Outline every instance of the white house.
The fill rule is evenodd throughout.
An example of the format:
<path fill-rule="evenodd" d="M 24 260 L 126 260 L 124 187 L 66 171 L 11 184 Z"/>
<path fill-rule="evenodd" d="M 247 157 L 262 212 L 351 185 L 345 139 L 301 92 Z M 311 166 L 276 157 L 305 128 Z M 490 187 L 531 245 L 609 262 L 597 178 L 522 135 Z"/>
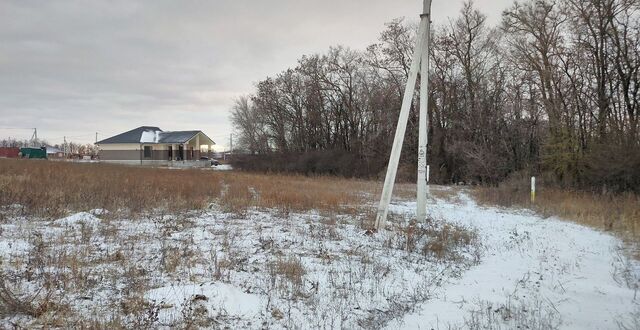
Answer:
<path fill-rule="evenodd" d="M 96 143 L 100 149 L 99 156 L 101 161 L 131 164 L 140 164 L 157 165 L 170 164 L 174 162 L 187 162 L 198 161 L 204 155 L 210 156 L 213 151 L 214 141 L 201 131 L 197 130 L 191 131 L 164 131 L 157 127 L 143 126 L 132 130 L 103 140 Z"/>

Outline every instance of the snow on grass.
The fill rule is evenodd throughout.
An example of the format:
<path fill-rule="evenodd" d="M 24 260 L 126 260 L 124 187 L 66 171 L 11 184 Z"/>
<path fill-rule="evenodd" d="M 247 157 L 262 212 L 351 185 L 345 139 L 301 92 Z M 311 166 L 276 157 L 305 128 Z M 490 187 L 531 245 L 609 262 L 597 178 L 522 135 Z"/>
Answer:
<path fill-rule="evenodd" d="M 423 328 L 519 328 L 604 329 L 616 328 L 621 324 L 633 324 L 633 314 L 639 311 L 636 296 L 638 272 L 635 268 L 635 283 L 630 287 L 614 276 L 618 271 L 627 267 L 616 258 L 621 242 L 612 236 L 582 226 L 552 218 L 543 219 L 528 212 L 520 213 L 493 208 L 481 208 L 464 194 L 459 194 L 459 204 L 438 203 L 430 208 L 431 213 L 451 222 L 476 227 L 485 248 L 482 262 L 468 271 L 457 281 L 443 286 L 432 299 L 422 305 L 417 312 L 411 314 L 396 322 L 393 327 L 410 329 Z M 400 206 L 409 209 L 413 207 L 412 202 Z"/>
<path fill-rule="evenodd" d="M 206 307 L 208 311 L 215 311 L 226 314 L 232 317 L 251 319 L 258 319 L 266 303 L 260 295 L 245 293 L 237 287 L 225 283 L 215 282 L 210 283 L 194 284 L 174 284 L 154 289 L 149 291 L 145 294 L 145 298 L 155 303 L 167 306 L 178 307 L 182 307 L 194 301 L 199 301 Z M 172 313 L 174 308 L 166 308 L 161 313 L 159 319 L 161 323 L 168 323 L 180 322 L 179 315 Z"/>
<path fill-rule="evenodd" d="M 640 317 L 635 292 L 639 270 L 638 263 L 619 254 L 620 241 L 606 234 L 555 219 L 542 219 L 531 213 L 479 207 L 464 194 L 432 186 L 444 198 L 430 199 L 428 224 L 410 223 L 416 203 L 398 200 L 393 202 L 391 224 L 385 232 L 370 234 L 363 229 L 370 214 L 324 215 L 318 212 L 297 213 L 252 209 L 240 215 L 225 212 L 214 206 L 210 210 L 180 214 L 150 214 L 137 219 L 106 218 L 107 211 L 82 212 L 54 221 L 7 216 L 0 223 L 0 279 L 16 290 L 16 295 L 54 302 L 45 316 L 0 315 L 0 329 L 16 322 L 25 327 L 42 326 L 45 320 L 84 326 L 99 324 L 105 327 L 208 327 L 297 329 L 318 328 L 398 328 L 415 329 L 448 328 L 509 329 L 526 326 L 531 329 L 606 329 L 624 325 L 631 329 Z"/>
<path fill-rule="evenodd" d="M 367 215 L 322 215 L 318 212 L 298 213 L 264 210 L 251 210 L 241 215 L 222 212 L 215 207 L 209 211 L 178 215 L 149 215 L 139 219 L 101 219 L 89 213 L 82 212 L 52 222 L 34 219 L 20 229 L 5 223 L 2 241 L 17 242 L 26 238 L 29 243 L 27 256 L 17 257 L 0 250 L 0 258 L 10 258 L 10 262 L 2 265 L 5 280 L 15 288 L 35 288 L 18 294 L 28 297 L 53 278 L 61 289 L 52 291 L 57 306 L 67 306 L 71 313 L 62 322 L 109 322 L 115 314 L 124 327 L 175 326 L 193 325 L 206 327 L 221 325 L 237 328 L 336 328 L 378 328 L 412 310 L 416 303 L 428 299 L 433 288 L 453 277 L 457 277 L 477 261 L 471 234 L 437 222 L 409 227 L 395 226 L 393 230 L 373 235 L 367 234 L 361 223 Z M 436 242 L 426 232 L 438 232 L 444 228 L 469 239 L 454 242 L 448 253 L 437 256 L 427 247 Z M 27 260 L 33 260 L 27 274 L 22 266 Z M 37 326 L 39 319 L 35 318 L 24 326 Z M 406 222 L 399 216 L 398 223 Z"/>
<path fill-rule="evenodd" d="M 21 239 L 16 239 L 14 240 L 0 240 L 0 250 L 4 256 L 8 257 L 22 255 L 28 252 L 30 248 L 30 244 L 26 241 Z"/>
<path fill-rule="evenodd" d="M 100 223 L 100 219 L 95 216 L 94 214 L 86 212 L 80 212 L 64 218 L 56 220 L 52 223 L 59 226 L 79 226 L 84 225 L 95 226 Z"/>

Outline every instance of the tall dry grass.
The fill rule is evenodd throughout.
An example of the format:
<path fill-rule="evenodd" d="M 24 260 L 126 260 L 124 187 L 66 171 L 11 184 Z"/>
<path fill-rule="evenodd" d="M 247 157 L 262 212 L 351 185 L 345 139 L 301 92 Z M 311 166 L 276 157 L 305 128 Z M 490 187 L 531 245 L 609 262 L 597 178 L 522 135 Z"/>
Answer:
<path fill-rule="evenodd" d="M 531 203 L 529 182 L 525 180 L 511 180 L 497 187 L 479 187 L 472 190 L 474 197 L 479 203 L 487 205 L 496 205 L 506 207 L 519 207 L 528 208 L 546 216 L 555 216 L 601 230 L 613 232 L 622 238 L 634 243 L 640 243 L 640 196 L 632 193 L 620 194 L 608 194 L 596 193 L 542 186 L 538 186 L 535 203 Z"/>
<path fill-rule="evenodd" d="M 131 213 L 136 214 L 149 211 L 162 210 L 173 212 L 202 209 L 215 202 L 227 211 L 242 213 L 252 207 L 265 208 L 276 208 L 284 212 L 316 210 L 323 212 L 340 212 L 351 211 L 363 202 L 362 189 L 370 189 L 372 185 L 368 182 L 327 177 L 310 177 L 294 175 L 268 175 L 237 172 L 220 172 L 198 169 L 175 170 L 105 164 L 87 164 L 26 160 L 0 159 L 0 206 L 19 205 L 24 213 L 45 217 L 59 217 L 71 212 L 102 208 L 115 213 Z"/>

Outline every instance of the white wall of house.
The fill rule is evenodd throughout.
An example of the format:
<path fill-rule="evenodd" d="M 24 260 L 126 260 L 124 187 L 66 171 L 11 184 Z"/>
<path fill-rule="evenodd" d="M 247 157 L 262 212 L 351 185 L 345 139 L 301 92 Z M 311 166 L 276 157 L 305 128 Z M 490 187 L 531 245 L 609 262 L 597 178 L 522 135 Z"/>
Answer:
<path fill-rule="evenodd" d="M 140 145 L 138 144 L 103 144 L 98 147 L 102 150 L 140 150 Z"/>
<path fill-rule="evenodd" d="M 142 147 L 148 146 L 152 147 L 152 150 L 157 150 L 155 151 L 164 150 L 168 150 L 168 145 L 160 144 L 142 144 Z"/>

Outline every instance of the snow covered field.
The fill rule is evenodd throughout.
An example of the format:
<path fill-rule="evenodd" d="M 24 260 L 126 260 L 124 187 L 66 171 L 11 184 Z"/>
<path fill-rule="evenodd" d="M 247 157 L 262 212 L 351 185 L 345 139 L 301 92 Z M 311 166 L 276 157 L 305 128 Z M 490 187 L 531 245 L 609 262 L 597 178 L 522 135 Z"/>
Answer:
<path fill-rule="evenodd" d="M 620 328 L 640 329 L 640 309 L 636 298 L 640 271 L 639 264 L 624 257 L 620 241 L 612 236 L 578 225 L 551 218 L 543 219 L 528 212 L 520 212 L 480 207 L 464 194 L 460 194 L 458 203 L 438 202 L 430 208 L 431 214 L 454 223 L 472 227 L 478 230 L 484 249 L 481 263 L 468 271 L 461 278 L 443 286 L 432 299 L 420 306 L 417 312 L 412 313 L 393 323 L 391 328 L 422 329 L 472 328 L 535 329 L 616 329 Z M 410 212 L 413 203 L 404 203 L 395 207 L 395 212 Z"/>
<path fill-rule="evenodd" d="M 454 197 L 429 199 L 430 224 L 417 225 L 409 223 L 416 203 L 396 199 L 392 207 L 394 225 L 382 233 L 368 233 L 363 224 L 372 217 L 370 213 L 354 214 L 287 213 L 253 209 L 243 214 L 226 213 L 213 204 L 209 210 L 180 215 L 156 214 L 133 219 L 112 218 L 107 210 L 92 210 L 53 221 L 20 217 L 7 207 L 0 218 L 0 266 L 2 277 L 0 296 L 30 303 L 25 306 L 0 305 L 0 328 L 41 326 L 66 327 L 99 325 L 112 328 L 193 326 L 197 327 L 266 328 L 516 329 L 596 329 L 639 328 L 640 310 L 636 297 L 640 267 L 625 257 L 618 238 L 554 218 L 542 219 L 530 213 L 479 207 L 463 192 L 450 192 L 448 187 L 431 187 Z"/>

